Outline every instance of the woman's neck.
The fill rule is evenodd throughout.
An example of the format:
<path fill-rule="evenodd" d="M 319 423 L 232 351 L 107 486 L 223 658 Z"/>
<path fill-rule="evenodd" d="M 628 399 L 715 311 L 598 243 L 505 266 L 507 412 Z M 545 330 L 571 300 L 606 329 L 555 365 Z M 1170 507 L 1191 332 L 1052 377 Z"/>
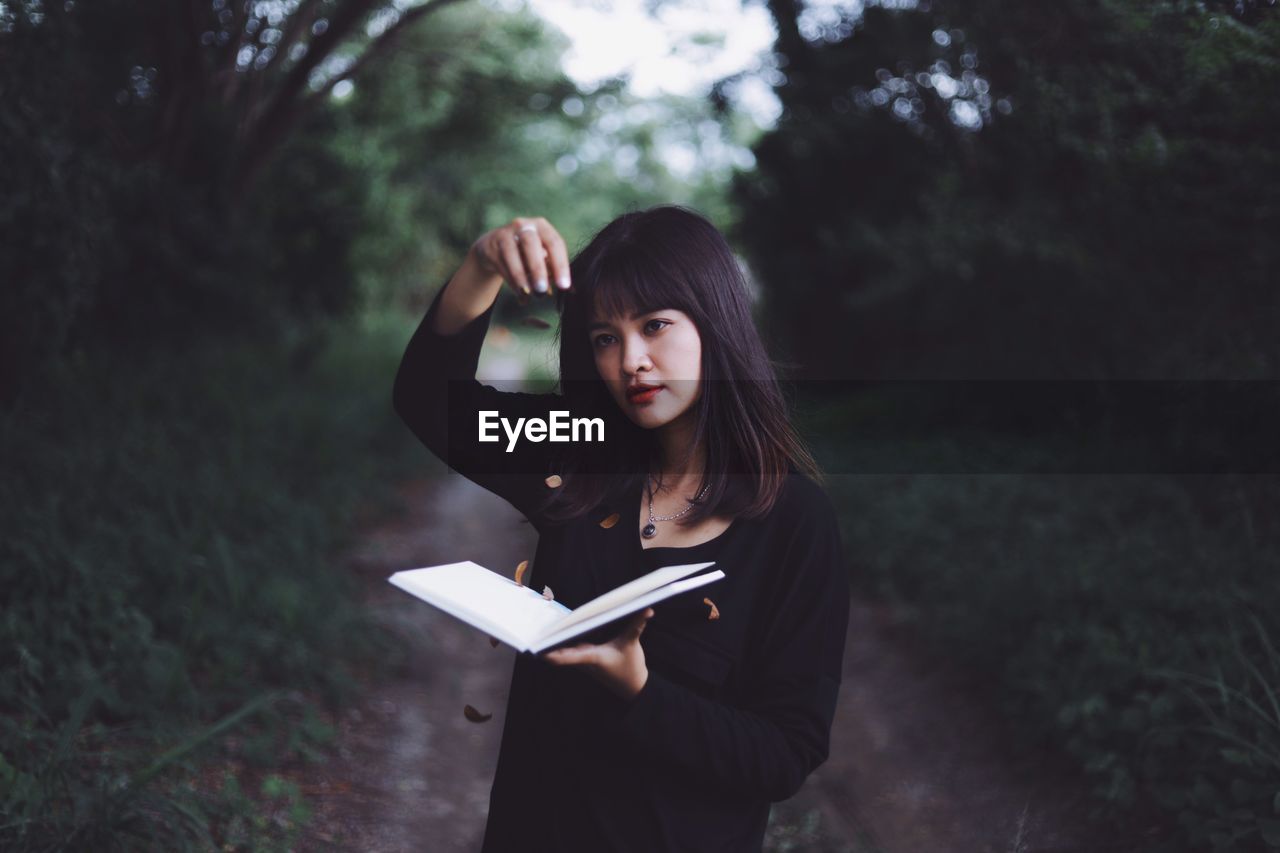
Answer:
<path fill-rule="evenodd" d="M 656 470 L 652 472 L 654 481 L 661 480 L 659 491 L 695 492 L 700 488 L 706 465 L 706 452 L 703 446 L 694 446 L 695 427 L 688 418 L 682 417 L 659 429 L 657 437 L 659 453 Z M 650 487 L 657 487 L 657 482 L 653 482 Z"/>

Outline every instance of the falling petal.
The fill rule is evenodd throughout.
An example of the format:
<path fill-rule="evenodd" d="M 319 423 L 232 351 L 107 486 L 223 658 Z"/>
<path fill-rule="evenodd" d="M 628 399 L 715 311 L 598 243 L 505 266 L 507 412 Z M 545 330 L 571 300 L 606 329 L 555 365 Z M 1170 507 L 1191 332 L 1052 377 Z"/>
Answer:
<path fill-rule="evenodd" d="M 521 321 L 522 325 L 533 328 L 542 330 L 551 328 L 551 324 L 541 318 L 534 316 L 526 316 Z"/>
<path fill-rule="evenodd" d="M 718 608 L 712 600 L 708 598 L 704 598 L 703 603 L 709 606 L 710 610 L 708 617 L 708 621 L 718 620 L 720 618 L 720 614 Z"/>
<path fill-rule="evenodd" d="M 600 522 L 600 526 L 605 529 L 612 528 L 619 520 L 621 516 L 617 513 L 613 513 Z"/>
<path fill-rule="evenodd" d="M 544 586 L 542 593 L 543 599 L 550 601 L 554 600 L 554 594 L 549 586 Z"/>
<path fill-rule="evenodd" d="M 528 567 L 529 563 L 528 559 L 520 562 L 516 568 L 514 579 L 517 584 L 523 584 L 523 577 Z"/>
<path fill-rule="evenodd" d="M 469 704 L 464 706 L 464 715 L 468 721 L 475 723 L 482 723 L 492 719 L 492 713 L 488 714 L 483 714 Z"/>
<path fill-rule="evenodd" d="M 544 481 L 547 487 L 552 489 L 559 488 L 563 482 L 562 478 L 558 475 L 553 474 L 547 477 Z"/>

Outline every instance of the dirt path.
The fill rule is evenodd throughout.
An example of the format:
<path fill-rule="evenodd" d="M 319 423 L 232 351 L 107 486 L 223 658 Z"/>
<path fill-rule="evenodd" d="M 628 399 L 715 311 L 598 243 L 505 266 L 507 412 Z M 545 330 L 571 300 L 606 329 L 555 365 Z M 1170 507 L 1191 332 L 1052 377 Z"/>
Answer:
<path fill-rule="evenodd" d="M 336 760 L 321 767 L 308 793 L 316 812 L 308 836 L 315 845 L 372 853 L 399 851 L 476 851 L 480 847 L 515 653 L 504 646 L 492 647 L 486 637 L 386 584 L 386 577 L 397 570 L 457 560 L 462 555 L 492 568 L 509 567 L 532 555 L 537 535 L 508 504 L 453 474 L 446 479 L 411 484 L 401 491 L 407 512 L 366 534 L 347 562 L 367 583 L 367 603 L 405 644 L 407 668 L 392 680 L 378 685 L 340 720 Z M 466 704 L 494 716 L 486 723 L 470 723 L 462 714 Z"/>
<path fill-rule="evenodd" d="M 533 553 L 535 534 L 506 503 L 453 474 L 446 479 L 405 487 L 406 513 L 367 534 L 348 562 L 368 582 L 368 603 L 407 645 L 408 671 L 377 687 L 340 720 L 336 759 L 318 769 L 306 790 L 315 812 L 304 846 L 359 851 L 476 851 L 481 841 L 514 654 L 384 582 L 391 571 L 468 557 L 493 568 L 512 568 Z M 1061 770 L 1050 755 L 1010 755 L 1000 729 L 971 688 L 949 670 L 928 666 L 892 628 L 883 611 L 855 602 L 847 644 L 844 681 L 829 761 L 814 774 L 797 797 L 775 807 L 765 848 L 773 850 L 915 853 L 1056 853 L 1137 849 L 1134 838 L 1101 840 L 1084 835 L 1080 782 Z M 462 715 L 466 703 L 494 716 L 488 723 L 470 723 Z"/>
<path fill-rule="evenodd" d="M 847 643 L 842 689 L 829 760 L 810 779 L 825 807 L 859 835 L 867 850 L 973 853 L 1132 853 L 1149 848 L 1138 828 L 1130 826 L 1100 830 L 1087 825 L 1090 808 L 1085 780 L 1068 768 L 1062 756 L 1040 751 L 1018 751 L 972 679 L 916 650 L 912 641 L 893 625 L 887 608 L 854 601 Z"/>

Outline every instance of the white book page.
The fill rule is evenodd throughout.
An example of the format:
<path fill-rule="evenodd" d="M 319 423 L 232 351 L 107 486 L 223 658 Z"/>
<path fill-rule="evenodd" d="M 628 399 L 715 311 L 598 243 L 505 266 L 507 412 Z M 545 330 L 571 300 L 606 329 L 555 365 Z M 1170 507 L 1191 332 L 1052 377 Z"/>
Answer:
<path fill-rule="evenodd" d="M 469 561 L 397 572 L 389 578 L 391 583 L 521 651 L 528 650 L 529 643 L 571 612 L 561 604 L 544 599 L 538 592 Z"/>
<path fill-rule="evenodd" d="M 567 628 L 559 629 L 532 644 L 528 650 L 536 653 L 624 616 L 683 592 L 703 586 L 726 576 L 722 570 L 711 572 L 671 583 L 632 599 L 577 623 Z M 579 608 L 573 612 L 575 616 L 583 609 Z"/>
<path fill-rule="evenodd" d="M 559 632 L 637 597 L 669 583 L 714 565 L 714 561 L 694 564 L 688 564 L 662 567 L 601 595 L 594 599 L 579 606 L 550 629 Z"/>

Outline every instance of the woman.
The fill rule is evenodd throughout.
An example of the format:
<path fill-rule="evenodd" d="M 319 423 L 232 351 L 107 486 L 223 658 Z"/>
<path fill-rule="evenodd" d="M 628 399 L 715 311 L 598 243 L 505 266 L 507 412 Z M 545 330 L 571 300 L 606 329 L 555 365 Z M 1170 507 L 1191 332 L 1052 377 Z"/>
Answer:
<path fill-rule="evenodd" d="M 408 347 L 395 383 L 395 408 L 424 443 L 460 472 L 512 502 L 540 532 L 529 583 L 571 608 L 662 565 L 715 561 L 726 578 L 636 614 L 614 638 L 517 658 L 485 835 L 484 851 L 759 851 L 772 802 L 789 798 L 827 755 L 848 615 L 848 590 L 835 516 L 825 495 L 808 475 L 813 463 L 789 426 L 768 359 L 750 316 L 745 284 L 726 241 L 708 221 L 684 208 L 665 206 L 621 216 L 603 229 L 570 265 L 564 241 L 545 219 L 521 219 L 483 235 L 432 305 Z M 561 395 L 501 393 L 474 380 L 479 350 L 503 280 L 523 296 L 555 293 L 560 307 Z M 478 442 L 478 413 L 493 410 L 506 419 L 547 417 L 553 409 L 605 420 L 604 443 Z"/>

